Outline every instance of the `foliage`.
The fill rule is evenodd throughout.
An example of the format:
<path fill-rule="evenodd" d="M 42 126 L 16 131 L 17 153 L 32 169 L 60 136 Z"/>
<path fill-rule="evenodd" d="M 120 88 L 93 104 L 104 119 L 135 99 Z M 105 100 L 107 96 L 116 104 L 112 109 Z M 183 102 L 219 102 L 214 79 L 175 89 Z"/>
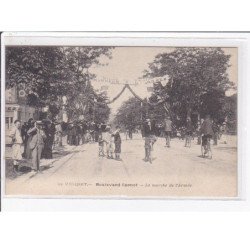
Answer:
<path fill-rule="evenodd" d="M 234 95 L 226 97 L 225 99 L 225 103 L 224 103 L 222 111 L 225 118 L 226 116 L 227 118 L 227 122 L 230 131 L 237 131 L 237 94 L 234 94 Z"/>
<path fill-rule="evenodd" d="M 134 129 L 137 125 L 141 124 L 141 118 L 142 120 L 141 114 L 144 114 L 145 112 L 145 108 L 141 106 L 141 102 L 137 99 L 138 98 L 132 97 L 122 104 L 122 105 L 118 110 L 114 120 L 114 123 L 123 127 L 124 128 L 126 128 L 130 126 Z"/>
<path fill-rule="evenodd" d="M 170 115 L 172 115 L 174 120 L 180 120 L 184 123 L 187 116 L 191 116 L 195 112 L 199 113 L 202 117 L 206 114 L 210 114 L 213 116 L 219 115 L 226 97 L 225 92 L 229 89 L 234 87 L 233 83 L 229 81 L 227 70 L 230 66 L 229 63 L 230 55 L 226 55 L 221 48 L 178 48 L 169 53 L 163 53 L 156 56 L 153 62 L 149 64 L 149 70 L 145 72 L 145 77 L 156 77 L 168 75 L 170 80 L 165 88 L 160 84 L 156 85 L 152 97 L 153 98 L 165 99 L 170 108 Z"/>
<path fill-rule="evenodd" d="M 68 112 L 69 117 L 75 117 L 80 113 L 84 113 L 90 101 L 92 95 L 96 94 L 91 86 L 90 81 L 94 76 L 87 71 L 94 64 L 99 64 L 99 60 L 101 56 L 111 57 L 111 47 L 70 47 L 30 46 L 26 47 L 22 46 L 6 47 L 6 87 L 10 88 L 24 83 L 27 96 L 27 104 L 32 106 L 39 107 L 49 106 L 51 111 L 58 113 L 58 109 L 62 108 L 62 97 L 66 95 L 67 99 L 66 111 Z M 79 112 L 73 112 L 79 104 Z M 107 108 L 101 112 L 109 112 L 109 109 Z M 106 100 L 100 96 L 100 101 Z"/>

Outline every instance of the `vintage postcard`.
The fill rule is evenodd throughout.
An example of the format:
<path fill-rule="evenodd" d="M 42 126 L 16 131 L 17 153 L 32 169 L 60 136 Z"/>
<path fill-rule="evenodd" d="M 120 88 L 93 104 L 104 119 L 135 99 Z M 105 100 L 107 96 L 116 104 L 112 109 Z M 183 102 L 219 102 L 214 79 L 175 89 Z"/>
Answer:
<path fill-rule="evenodd" d="M 7 37 L 3 37 L 2 57 L 4 64 L 4 78 L 2 82 L 4 113 L 4 135 L 2 136 L 4 149 L 4 195 L 9 196 L 45 197 L 49 196 L 64 197 L 175 198 L 238 198 L 237 129 L 238 63 L 238 47 L 220 43 L 220 47 L 214 43 L 201 44 L 189 42 L 185 44 L 163 44 L 134 42 L 126 45 L 118 41 L 109 43 L 103 38 L 98 38 L 69 43 L 69 38 L 52 39 L 41 37 Z"/>

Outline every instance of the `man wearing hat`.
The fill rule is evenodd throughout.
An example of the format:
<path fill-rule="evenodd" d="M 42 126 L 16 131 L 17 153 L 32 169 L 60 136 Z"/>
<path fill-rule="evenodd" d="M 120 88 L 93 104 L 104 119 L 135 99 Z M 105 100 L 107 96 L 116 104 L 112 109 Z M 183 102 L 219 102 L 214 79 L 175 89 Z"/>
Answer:
<path fill-rule="evenodd" d="M 145 146 L 144 144 L 145 150 L 145 161 L 149 161 L 151 164 L 152 160 L 152 156 L 153 144 L 154 144 L 156 140 L 155 135 L 155 127 L 153 122 L 148 118 L 146 118 L 146 120 L 144 124 L 143 123 L 143 128 L 145 140 Z"/>
<path fill-rule="evenodd" d="M 32 136 L 32 138 L 30 142 L 30 145 L 32 160 L 33 169 L 37 171 L 40 171 L 40 162 L 41 156 L 44 146 L 44 141 L 46 138 L 45 132 L 43 130 L 43 125 L 42 121 L 39 121 L 35 122 L 35 127 L 30 129 L 27 133 Z"/>

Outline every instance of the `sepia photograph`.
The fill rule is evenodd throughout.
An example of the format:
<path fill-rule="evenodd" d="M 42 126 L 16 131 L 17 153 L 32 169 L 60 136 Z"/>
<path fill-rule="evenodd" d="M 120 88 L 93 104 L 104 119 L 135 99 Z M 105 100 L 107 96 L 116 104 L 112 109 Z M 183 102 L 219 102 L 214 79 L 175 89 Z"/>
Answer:
<path fill-rule="evenodd" d="M 238 50 L 238 47 L 220 46 L 137 46 L 76 45 L 5 45 L 4 51 L 5 71 L 4 83 L 5 93 L 5 114 L 4 157 L 4 195 L 9 196 L 46 197 L 53 196 L 65 198 L 69 197 L 168 198 L 238 198 L 237 129 Z"/>

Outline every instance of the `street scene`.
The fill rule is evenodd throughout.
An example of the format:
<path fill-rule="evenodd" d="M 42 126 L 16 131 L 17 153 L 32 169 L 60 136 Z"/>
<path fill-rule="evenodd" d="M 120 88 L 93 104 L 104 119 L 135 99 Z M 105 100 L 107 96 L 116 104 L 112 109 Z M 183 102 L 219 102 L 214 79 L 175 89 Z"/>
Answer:
<path fill-rule="evenodd" d="M 237 139 L 237 48 L 197 47 L 192 48 L 154 47 L 96 47 L 84 46 L 80 47 L 46 46 L 12 46 L 6 47 L 5 136 L 5 195 L 38 196 L 128 197 L 170 197 L 229 198 L 238 196 Z"/>

